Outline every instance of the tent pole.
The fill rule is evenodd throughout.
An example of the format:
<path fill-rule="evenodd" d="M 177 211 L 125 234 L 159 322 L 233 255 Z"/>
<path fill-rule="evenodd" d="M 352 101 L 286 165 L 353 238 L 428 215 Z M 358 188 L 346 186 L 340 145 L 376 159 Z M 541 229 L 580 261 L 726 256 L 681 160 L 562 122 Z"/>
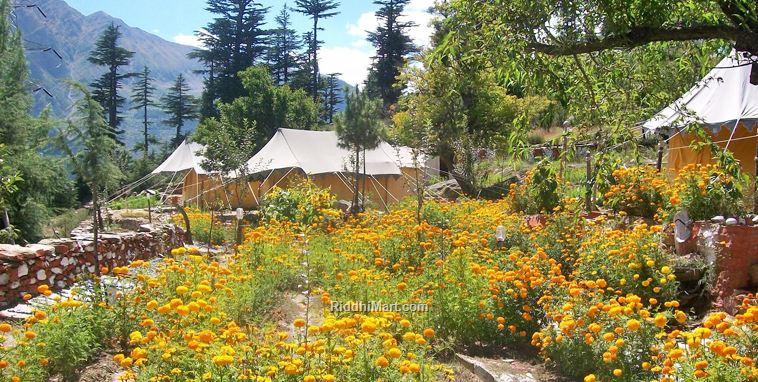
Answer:
<path fill-rule="evenodd" d="M 663 143 L 663 139 L 661 135 L 658 135 L 657 159 L 656 164 L 656 168 L 658 172 L 660 172 L 662 168 L 663 151 L 664 151 Z"/>

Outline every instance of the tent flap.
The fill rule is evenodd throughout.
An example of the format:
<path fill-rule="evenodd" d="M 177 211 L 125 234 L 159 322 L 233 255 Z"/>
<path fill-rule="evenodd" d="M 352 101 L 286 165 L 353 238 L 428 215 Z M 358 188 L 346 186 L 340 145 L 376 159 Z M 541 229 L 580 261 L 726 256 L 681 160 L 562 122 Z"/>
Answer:
<path fill-rule="evenodd" d="M 740 122 L 753 129 L 758 119 L 758 85 L 750 84 L 750 74 L 753 60 L 743 57 L 741 53 L 732 51 L 697 84 L 680 98 L 643 124 L 644 129 L 651 132 L 665 128 L 681 128 L 692 123 L 700 123 L 710 128 L 714 133 L 723 126 L 733 129 Z"/>

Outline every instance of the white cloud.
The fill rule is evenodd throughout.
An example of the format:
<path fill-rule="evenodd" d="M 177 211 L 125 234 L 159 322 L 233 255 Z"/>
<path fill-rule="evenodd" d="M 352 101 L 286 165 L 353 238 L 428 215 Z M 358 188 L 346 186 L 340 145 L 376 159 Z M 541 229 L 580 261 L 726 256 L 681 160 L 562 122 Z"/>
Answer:
<path fill-rule="evenodd" d="M 355 22 L 347 24 L 346 29 L 347 34 L 355 38 L 347 46 L 325 47 L 320 50 L 319 63 L 321 67 L 321 73 L 342 73 L 341 78 L 352 85 L 360 84 L 364 82 L 367 76 L 372 56 L 376 53 L 366 39 L 369 31 L 374 31 L 380 23 L 373 12 L 366 12 L 361 14 Z M 410 0 L 404 12 L 403 21 L 412 21 L 417 25 L 408 31 L 410 36 L 416 45 L 423 48 L 429 46 L 433 29 L 429 24 L 433 17 L 427 10 L 434 5 L 435 0 Z"/>
<path fill-rule="evenodd" d="M 361 39 L 361 40 L 365 40 L 368 34 L 368 31 L 372 31 L 376 30 L 379 24 L 374 12 L 367 12 L 361 14 L 355 24 L 347 24 L 347 31 L 349 35 L 357 37 Z"/>
<path fill-rule="evenodd" d="M 321 73 L 325 75 L 331 73 L 341 73 L 340 78 L 351 85 L 358 85 L 363 83 L 366 79 L 371 61 L 372 53 L 365 50 L 341 46 L 336 47 L 324 47 L 319 50 L 319 69 Z"/>
<path fill-rule="evenodd" d="M 173 41 L 180 44 L 191 46 L 198 48 L 202 48 L 203 46 L 202 42 L 198 38 L 196 35 L 179 34 L 173 37 Z"/>

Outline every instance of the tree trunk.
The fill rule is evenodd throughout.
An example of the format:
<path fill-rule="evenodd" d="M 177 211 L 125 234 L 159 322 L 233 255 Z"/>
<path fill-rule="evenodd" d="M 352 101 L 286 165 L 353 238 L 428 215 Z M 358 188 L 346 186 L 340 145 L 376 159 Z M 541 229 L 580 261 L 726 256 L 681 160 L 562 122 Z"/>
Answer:
<path fill-rule="evenodd" d="M 187 214 L 185 209 L 181 205 L 177 205 L 176 207 L 179 212 L 182 216 L 185 224 L 185 242 L 189 244 L 193 244 L 193 241 L 191 231 L 191 225 L 190 220 Z"/>
<path fill-rule="evenodd" d="M 361 196 L 361 210 L 365 208 L 366 208 L 366 149 L 364 146 L 363 151 L 363 192 Z"/>
<path fill-rule="evenodd" d="M 8 230 L 9 238 L 9 242 L 11 245 L 15 245 L 15 241 L 13 237 L 14 233 L 10 223 L 9 217 L 7 209 L 3 208 L 3 223 L 4 229 Z"/>
<path fill-rule="evenodd" d="M 313 39 L 312 43 L 313 61 L 313 100 L 317 101 L 318 97 L 319 67 L 317 58 L 318 44 L 317 32 L 318 30 L 318 16 L 313 14 Z"/>
<path fill-rule="evenodd" d="M 144 132 L 143 130 L 144 138 L 144 158 L 147 159 L 149 152 L 148 126 L 147 99 L 147 97 L 145 97 L 144 103 L 143 118 L 143 122 Z"/>
<path fill-rule="evenodd" d="M 360 147 L 356 146 L 355 154 L 354 175 L 354 188 L 353 203 L 351 209 L 353 214 L 357 214 L 360 210 L 359 203 L 359 174 L 360 152 Z"/>
<path fill-rule="evenodd" d="M 101 276 L 99 254 L 99 225 L 101 224 L 101 220 L 99 204 L 99 193 L 96 187 L 92 187 L 93 197 L 93 235 L 94 253 L 94 257 L 95 273 L 98 278 Z"/>

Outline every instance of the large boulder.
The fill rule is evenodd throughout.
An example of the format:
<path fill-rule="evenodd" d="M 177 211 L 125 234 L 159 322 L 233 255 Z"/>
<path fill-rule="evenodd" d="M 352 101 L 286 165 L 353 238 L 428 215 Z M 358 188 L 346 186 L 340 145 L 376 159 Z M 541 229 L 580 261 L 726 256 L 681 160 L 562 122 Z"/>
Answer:
<path fill-rule="evenodd" d="M 436 183 L 427 187 L 427 191 L 431 194 L 444 199 L 451 200 L 455 200 L 463 194 L 462 188 L 460 186 L 457 180 L 453 179 L 442 181 L 443 182 Z"/>

